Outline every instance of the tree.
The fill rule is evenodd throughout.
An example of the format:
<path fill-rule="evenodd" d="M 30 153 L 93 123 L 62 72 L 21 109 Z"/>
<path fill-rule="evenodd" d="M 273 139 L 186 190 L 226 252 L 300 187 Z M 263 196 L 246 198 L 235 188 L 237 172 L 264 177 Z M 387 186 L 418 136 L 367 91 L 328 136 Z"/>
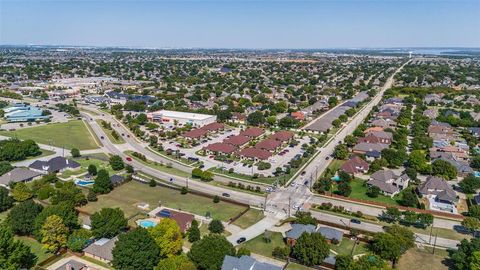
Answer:
<path fill-rule="evenodd" d="M 415 193 L 412 189 L 407 189 L 402 192 L 402 198 L 399 202 L 402 206 L 413 207 L 417 207 L 418 205 L 418 201 L 417 197 Z"/>
<path fill-rule="evenodd" d="M 463 226 L 469 230 L 473 233 L 477 230 L 480 229 L 480 221 L 478 218 L 474 217 L 465 217 L 463 221 L 461 222 L 462 226 Z"/>
<path fill-rule="evenodd" d="M 98 175 L 97 174 L 97 168 L 94 164 L 90 164 L 88 167 L 88 174 L 92 176 Z"/>
<path fill-rule="evenodd" d="M 331 108 L 337 105 L 338 101 L 337 97 L 333 96 L 332 96 L 328 98 L 328 103 L 330 108 Z"/>
<path fill-rule="evenodd" d="M 420 150 L 413 150 L 410 154 L 408 158 L 408 162 L 409 166 L 420 172 L 428 172 L 430 168 L 429 167 L 427 163 L 427 160 L 424 151 Z"/>
<path fill-rule="evenodd" d="M 247 123 L 250 125 L 254 126 L 258 126 L 264 124 L 265 120 L 265 118 L 261 111 L 255 111 L 248 115 L 247 119 Z"/>
<path fill-rule="evenodd" d="M 109 174 L 105 169 L 101 169 L 100 171 L 99 169 L 97 176 L 93 185 L 93 190 L 94 192 L 103 194 L 108 193 L 112 190 L 112 183 L 111 183 Z"/>
<path fill-rule="evenodd" d="M 193 243 L 191 248 L 187 256 L 194 262 L 198 269 L 203 270 L 216 270 L 220 269 L 223 262 L 223 260 L 226 255 L 235 256 L 236 252 L 232 244 L 223 236 L 216 234 L 212 234 L 204 237 L 200 240 Z"/>
<path fill-rule="evenodd" d="M 69 249 L 75 252 L 80 252 L 84 249 L 92 235 L 90 231 L 82 228 L 77 230 L 76 230 L 68 237 L 67 244 L 66 244 L 68 248 Z"/>
<path fill-rule="evenodd" d="M 219 203 L 220 201 L 220 199 L 218 195 L 215 195 L 213 198 L 213 202 L 215 203 Z"/>
<path fill-rule="evenodd" d="M 444 160 L 438 159 L 432 163 L 432 174 L 436 176 L 441 176 L 449 180 L 455 179 L 457 176 L 457 170 L 455 166 L 454 166 L 450 163 Z"/>
<path fill-rule="evenodd" d="M 87 200 L 90 202 L 94 202 L 98 200 L 96 193 L 91 189 L 89 189 L 87 196 Z"/>
<path fill-rule="evenodd" d="M 112 264 L 115 269 L 133 270 L 140 269 L 153 269 L 158 263 L 160 259 L 160 249 L 146 229 L 139 227 L 125 234 L 120 234 L 114 248 L 113 247 L 112 253 L 113 257 Z"/>
<path fill-rule="evenodd" d="M 19 202 L 23 202 L 32 198 L 34 196 L 33 195 L 32 191 L 28 188 L 26 184 L 22 182 L 18 182 L 20 183 L 16 183 L 12 191 L 12 195 L 15 200 Z"/>
<path fill-rule="evenodd" d="M 349 154 L 348 149 L 345 144 L 340 144 L 335 147 L 333 154 L 333 156 L 337 159 L 345 160 L 348 156 Z"/>
<path fill-rule="evenodd" d="M 29 200 L 16 205 L 10 210 L 7 219 L 7 223 L 11 229 L 15 234 L 22 235 L 31 235 L 34 230 L 34 223 L 36 218 L 42 210 L 43 208 L 41 205 L 36 203 L 31 200 Z"/>
<path fill-rule="evenodd" d="M 321 264 L 325 258 L 329 255 L 329 246 L 325 238 L 319 233 L 313 232 L 315 233 L 303 233 L 297 240 L 292 252 L 293 257 L 297 259 L 301 263 L 308 266 L 312 266 Z"/>
<path fill-rule="evenodd" d="M 403 165 L 403 164 L 407 158 L 407 153 L 406 155 L 405 151 L 399 150 L 398 151 L 392 148 L 387 148 L 382 150 L 381 155 L 388 163 L 389 168 L 396 168 Z"/>
<path fill-rule="evenodd" d="M 56 215 L 62 219 L 62 223 L 66 225 L 70 230 L 77 229 L 79 226 L 77 213 L 75 209 L 73 204 L 67 202 L 63 202 L 58 204 L 45 207 L 40 214 L 36 217 L 34 226 L 35 226 L 34 232 L 38 239 L 41 239 L 42 236 L 41 233 L 42 228 L 46 221 L 49 216 Z"/>
<path fill-rule="evenodd" d="M 31 251 L 30 247 L 26 245 L 22 242 L 14 239 L 14 236 L 10 229 L 7 226 L 0 224 L 0 269 L 16 270 L 17 269 L 29 269 L 35 265 L 37 258 Z"/>
<path fill-rule="evenodd" d="M 367 190 L 366 195 L 372 198 L 375 198 L 379 196 L 381 192 L 380 188 L 376 186 L 371 185 L 369 186 L 368 186 Z"/>
<path fill-rule="evenodd" d="M 350 186 L 349 182 L 343 181 L 341 181 L 338 185 L 337 189 L 338 187 L 337 193 L 342 196 L 347 197 L 351 194 L 352 190 L 351 186 Z"/>
<path fill-rule="evenodd" d="M 415 245 L 415 237 L 413 232 L 404 227 L 396 225 L 387 228 L 385 232 L 377 233 L 374 237 L 371 245 L 371 249 L 374 253 L 378 255 L 384 259 L 392 261 L 392 265 L 393 267 L 400 257 L 404 253 Z"/>
<path fill-rule="evenodd" d="M 452 263 L 454 269 L 465 270 L 476 269 L 474 268 L 470 268 L 471 264 L 476 261 L 476 256 L 475 258 L 476 252 L 480 251 L 480 238 L 471 238 L 470 241 L 466 239 L 461 240 L 459 245 L 458 243 L 457 249 L 449 249 L 448 251 L 450 260 Z"/>
<path fill-rule="evenodd" d="M 91 217 L 91 221 L 92 233 L 94 237 L 99 238 L 105 237 L 106 238 L 111 238 L 117 235 L 126 228 L 128 224 L 127 220 L 124 216 L 123 211 L 119 208 L 102 208 L 99 212 L 95 212 Z"/>
<path fill-rule="evenodd" d="M 46 220 L 41 230 L 42 239 L 41 242 L 43 244 L 43 248 L 55 254 L 60 248 L 66 247 L 68 232 L 69 232 L 68 228 L 64 224 L 62 218 L 56 215 L 50 215 Z"/>
<path fill-rule="evenodd" d="M 200 240 L 201 236 L 200 234 L 199 225 L 197 221 L 195 220 L 193 220 L 190 227 L 187 231 L 188 239 L 188 241 L 192 243 L 196 241 Z"/>
<path fill-rule="evenodd" d="M 155 270 L 196 270 L 195 264 L 186 256 L 186 255 L 182 254 L 180 255 L 174 256 L 161 260 L 155 268 Z"/>
<path fill-rule="evenodd" d="M 181 252 L 183 241 L 182 237 L 182 233 L 176 221 L 172 219 L 166 218 L 160 221 L 156 226 L 148 230 L 149 233 L 154 240 L 160 248 L 160 256 L 163 258 L 175 256 Z"/>
<path fill-rule="evenodd" d="M 117 155 L 110 156 L 109 163 L 113 170 L 117 171 L 120 170 L 124 169 L 124 163 L 121 157 Z"/>
<path fill-rule="evenodd" d="M 469 208 L 468 215 L 472 217 L 476 217 L 476 218 L 480 219 L 480 205 L 471 205 Z"/>
<path fill-rule="evenodd" d="M 224 229 L 224 227 L 221 221 L 217 219 L 213 219 L 208 226 L 208 230 L 212 233 L 216 233 L 219 234 L 223 233 Z"/>
<path fill-rule="evenodd" d="M 351 147 L 355 146 L 357 142 L 357 138 L 355 136 L 351 135 L 347 135 L 344 140 L 345 144 L 349 147 Z"/>
<path fill-rule="evenodd" d="M 0 186 L 0 213 L 11 208 L 13 205 L 14 200 L 10 195 L 9 197 L 9 193 L 8 189 L 5 188 Z"/>
<path fill-rule="evenodd" d="M 134 169 L 132 165 L 128 164 L 126 164 L 125 167 L 126 172 L 130 174 L 134 173 Z"/>
<path fill-rule="evenodd" d="M 473 157 L 472 158 L 470 164 L 471 167 L 475 169 L 480 169 L 480 156 L 475 156 Z"/>
<path fill-rule="evenodd" d="M 0 161 L 0 175 L 3 175 L 8 172 L 14 169 L 14 168 L 9 162 L 5 161 Z"/>
<path fill-rule="evenodd" d="M 476 177 L 472 174 L 471 174 L 466 177 L 459 183 L 459 187 L 461 188 L 464 193 L 468 194 L 472 194 L 476 192 L 477 191 L 475 190 L 480 188 L 480 177 Z"/>
<path fill-rule="evenodd" d="M 85 196 L 80 188 L 76 186 L 74 182 L 73 181 L 70 181 L 63 183 L 61 187 L 56 189 L 55 193 L 51 196 L 50 201 L 53 204 L 58 204 L 62 202 L 67 202 L 76 206 L 80 206 L 86 204 L 87 202 Z"/>
<path fill-rule="evenodd" d="M 342 255 L 340 254 L 335 257 L 336 261 L 335 262 L 335 269 L 338 270 L 353 270 L 354 261 L 351 255 Z"/>
<path fill-rule="evenodd" d="M 240 257 L 244 255 L 249 256 L 251 255 L 251 251 L 244 247 L 240 247 L 237 251 L 237 257 Z"/>
<path fill-rule="evenodd" d="M 295 215 L 295 223 L 301 224 L 305 224 L 305 225 L 309 224 L 314 225 L 316 226 L 318 223 L 317 219 L 313 217 L 312 218 L 311 212 L 298 211 Z"/>
<path fill-rule="evenodd" d="M 400 210 L 398 208 L 394 207 L 387 207 L 386 210 L 387 211 L 383 211 L 381 216 L 382 218 L 383 219 L 389 222 L 395 222 L 400 220 L 402 214 Z"/>
<path fill-rule="evenodd" d="M 340 119 L 335 119 L 330 123 L 336 128 L 340 127 L 340 126 L 342 122 Z"/>
<path fill-rule="evenodd" d="M 290 252 L 290 250 L 288 246 L 276 246 L 272 251 L 272 256 L 276 258 L 284 260 L 285 259 L 286 259 Z"/>
<path fill-rule="evenodd" d="M 79 149 L 75 148 L 72 148 L 71 150 L 71 154 L 73 158 L 77 158 L 81 156 Z"/>

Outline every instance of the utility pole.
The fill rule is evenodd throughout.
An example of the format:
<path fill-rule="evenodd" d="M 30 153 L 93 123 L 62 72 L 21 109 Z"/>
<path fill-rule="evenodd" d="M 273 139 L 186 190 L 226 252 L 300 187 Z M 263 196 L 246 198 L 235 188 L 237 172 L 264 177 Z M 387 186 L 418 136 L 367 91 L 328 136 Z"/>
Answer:
<path fill-rule="evenodd" d="M 291 212 L 291 196 L 289 196 L 288 209 L 288 216 L 289 218 L 291 214 L 290 210 Z"/>
<path fill-rule="evenodd" d="M 264 212 L 266 210 L 267 204 L 267 200 L 268 194 L 265 195 L 264 206 Z"/>
<path fill-rule="evenodd" d="M 188 191 L 188 189 L 189 185 L 188 187 L 189 182 L 189 178 L 187 176 L 186 181 L 186 187 Z"/>
<path fill-rule="evenodd" d="M 432 223 L 431 227 L 429 240 L 429 244 L 431 244 L 431 241 L 433 229 L 433 225 Z"/>
<path fill-rule="evenodd" d="M 432 254 L 435 254 L 436 243 L 438 234 L 438 232 L 437 230 L 435 237 L 435 239 L 433 249 Z"/>

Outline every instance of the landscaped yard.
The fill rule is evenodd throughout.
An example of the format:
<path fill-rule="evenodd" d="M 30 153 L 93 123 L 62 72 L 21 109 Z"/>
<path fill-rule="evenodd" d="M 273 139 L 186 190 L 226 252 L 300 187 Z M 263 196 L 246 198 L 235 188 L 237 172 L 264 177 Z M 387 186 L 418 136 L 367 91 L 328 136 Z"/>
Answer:
<path fill-rule="evenodd" d="M 288 270 L 311 270 L 314 268 L 310 268 L 306 266 L 300 264 L 294 263 L 289 263 L 286 268 Z"/>
<path fill-rule="evenodd" d="M 103 208 L 108 207 L 114 208 L 119 207 L 124 211 L 127 217 L 142 211 L 135 206 L 140 203 L 149 203 L 151 210 L 160 204 L 164 206 L 177 209 L 204 216 L 208 211 L 213 218 L 217 218 L 226 221 L 243 211 L 245 207 L 221 201 L 214 204 L 212 199 L 198 195 L 190 194 L 181 195 L 179 191 L 163 187 L 149 187 L 149 185 L 143 184 L 135 181 L 131 181 L 116 188 L 108 194 L 98 196 L 98 202 L 90 202 L 85 206 L 79 208 L 91 214 Z"/>
<path fill-rule="evenodd" d="M 337 245 L 331 245 L 331 250 L 332 250 L 339 254 L 344 255 L 354 255 L 363 254 L 368 252 L 367 245 L 366 243 L 360 242 L 357 246 L 356 244 L 352 254 L 352 250 L 355 243 L 356 242 L 350 239 L 344 238 L 343 238 L 341 242 Z"/>
<path fill-rule="evenodd" d="M 68 170 L 63 172 L 60 176 L 62 178 L 67 178 L 73 175 L 78 175 L 84 173 L 88 171 L 88 167 L 91 163 L 97 167 L 97 170 L 104 169 L 106 169 L 109 173 L 111 175 L 118 173 L 113 170 L 109 164 L 108 161 L 105 161 L 93 158 L 85 159 L 87 158 L 78 158 L 74 160 L 79 163 L 82 167 L 76 170 Z"/>
<path fill-rule="evenodd" d="M 397 195 L 392 198 L 387 196 L 381 195 L 375 198 L 372 198 L 366 195 L 367 189 L 368 188 L 364 185 L 365 181 L 361 179 L 355 178 L 350 183 L 352 190 L 351 194 L 350 194 L 349 198 L 358 199 L 375 202 L 391 205 L 399 205 L 396 200 L 399 196 L 400 195 Z"/>
<path fill-rule="evenodd" d="M 264 216 L 263 211 L 255 209 L 252 208 L 244 214 L 238 219 L 234 222 L 232 223 L 244 229 L 247 228 L 261 220 Z"/>
<path fill-rule="evenodd" d="M 264 236 L 263 234 L 256 237 L 252 239 L 247 242 L 241 244 L 240 246 L 246 248 L 252 252 L 264 256 L 273 258 L 272 253 L 273 249 L 278 246 L 282 247 L 286 245 L 283 239 L 283 237 L 281 233 L 277 232 L 270 232 L 270 237 L 271 241 L 268 243 L 264 240 Z"/>
<path fill-rule="evenodd" d="M 68 149 L 77 148 L 80 150 L 94 149 L 99 148 L 95 140 L 90 133 L 85 124 L 82 120 L 73 120 L 66 123 L 53 123 L 41 126 L 21 129 L 14 131 L 0 131 L 0 135 L 13 137 L 15 136 L 20 139 L 32 139 L 38 143 L 51 145 L 59 147 L 64 147 Z"/>
<path fill-rule="evenodd" d="M 121 134 L 118 134 L 118 139 L 115 139 L 112 134 L 112 130 L 107 129 L 103 127 L 102 122 L 102 120 L 97 119 L 96 121 L 101 128 L 106 134 L 108 138 L 112 143 L 117 144 L 121 144 L 125 143 L 125 141 L 122 137 Z"/>
<path fill-rule="evenodd" d="M 432 254 L 431 249 L 412 248 L 405 253 L 400 259 L 397 265 L 397 269 L 402 270 L 413 270 L 411 269 L 420 270 L 444 270 L 449 269 L 448 266 L 442 263 L 448 255 L 447 251 L 439 249 L 435 249 L 435 254 Z"/>
<path fill-rule="evenodd" d="M 26 245 L 30 246 L 32 253 L 34 253 L 37 257 L 37 263 L 39 263 L 48 258 L 52 256 L 54 254 L 44 251 L 46 250 L 42 249 L 42 244 L 35 240 L 35 239 L 27 237 L 23 237 L 15 236 L 15 239 L 19 240 L 26 244 Z"/>
<path fill-rule="evenodd" d="M 183 171 L 176 168 L 170 167 L 165 164 L 162 165 L 158 163 L 150 161 L 151 160 L 144 161 L 132 155 L 133 152 L 129 150 L 130 151 L 125 151 L 124 153 L 128 155 L 133 159 L 145 165 L 146 166 L 159 170 L 170 174 L 179 176 L 184 177 L 191 177 L 191 174 Z"/>

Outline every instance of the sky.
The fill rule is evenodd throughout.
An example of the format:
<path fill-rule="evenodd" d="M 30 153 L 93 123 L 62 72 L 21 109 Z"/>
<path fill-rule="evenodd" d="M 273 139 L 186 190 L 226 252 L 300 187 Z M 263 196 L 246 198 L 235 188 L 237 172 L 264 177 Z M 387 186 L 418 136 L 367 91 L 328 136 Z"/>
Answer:
<path fill-rule="evenodd" d="M 208 0 L 48 0 L 0 0 L 0 45 L 28 45 L 122 46 L 129 47 L 168 48 L 353 48 L 416 47 L 480 47 L 480 0 Z"/>

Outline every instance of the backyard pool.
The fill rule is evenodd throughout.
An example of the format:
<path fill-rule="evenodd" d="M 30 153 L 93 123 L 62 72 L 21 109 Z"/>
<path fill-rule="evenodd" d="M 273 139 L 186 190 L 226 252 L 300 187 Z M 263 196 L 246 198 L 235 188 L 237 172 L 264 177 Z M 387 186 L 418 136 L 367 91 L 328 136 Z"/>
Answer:
<path fill-rule="evenodd" d="M 142 227 L 145 228 L 149 228 L 153 227 L 157 225 L 157 222 L 156 221 L 148 220 L 141 220 L 137 223 Z"/>
<path fill-rule="evenodd" d="M 338 182 L 339 180 L 340 182 L 340 177 L 337 175 L 335 175 L 335 176 L 331 178 L 333 180 Z"/>
<path fill-rule="evenodd" d="M 76 179 L 75 182 L 76 185 L 82 186 L 86 186 L 93 185 L 94 183 L 94 181 L 92 180 L 88 180 Z"/>
<path fill-rule="evenodd" d="M 480 172 L 478 171 L 474 171 L 474 176 L 476 177 L 480 177 Z"/>

